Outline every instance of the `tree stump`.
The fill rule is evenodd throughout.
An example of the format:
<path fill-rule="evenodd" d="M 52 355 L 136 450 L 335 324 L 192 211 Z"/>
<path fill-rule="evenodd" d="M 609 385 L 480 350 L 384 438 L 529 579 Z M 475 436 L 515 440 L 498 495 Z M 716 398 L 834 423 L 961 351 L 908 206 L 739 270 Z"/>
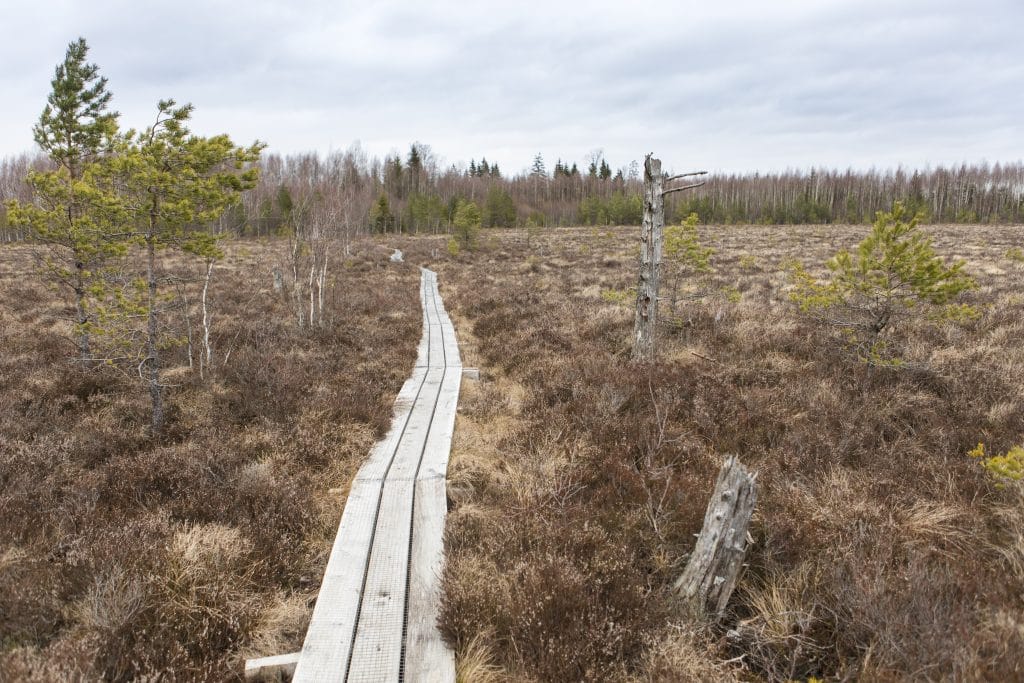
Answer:
<path fill-rule="evenodd" d="M 719 473 L 715 488 L 707 509 L 702 530 L 686 567 L 674 587 L 678 594 L 702 613 L 721 617 L 735 587 L 742 569 L 747 547 L 747 531 L 756 501 L 756 473 L 749 472 L 736 457 L 729 455 Z"/>

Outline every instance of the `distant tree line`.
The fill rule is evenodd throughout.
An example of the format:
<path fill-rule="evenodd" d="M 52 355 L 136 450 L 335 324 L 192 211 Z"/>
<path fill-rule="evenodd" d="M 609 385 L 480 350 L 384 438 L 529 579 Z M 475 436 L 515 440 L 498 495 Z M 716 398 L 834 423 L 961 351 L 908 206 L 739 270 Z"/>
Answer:
<path fill-rule="evenodd" d="M 921 212 L 930 223 L 1024 223 L 1024 163 L 983 164 L 910 171 L 902 170 L 854 172 L 819 169 L 771 174 L 709 176 L 708 183 L 675 204 L 675 214 L 683 216 L 695 211 L 705 223 L 733 224 L 738 223 L 782 224 L 827 223 L 872 223 L 878 211 L 887 211 L 899 200 L 912 215 Z"/>
<path fill-rule="evenodd" d="M 241 235 L 264 236 L 285 234 L 294 229 L 296 206 L 310 212 L 315 205 L 338 221 L 332 228 L 346 237 L 369 232 L 450 233 L 460 203 L 474 203 L 480 210 L 483 227 L 599 225 L 636 225 L 641 221 L 641 179 L 636 161 L 615 170 L 598 150 L 580 164 L 558 159 L 550 171 L 539 153 L 528 170 L 509 176 L 484 157 L 470 160 L 468 166 L 442 166 L 429 144 L 413 143 L 407 153 L 376 158 L 368 156 L 359 146 L 329 154 L 262 155 L 259 185 L 219 221 L 214 229 Z M 740 224 L 868 223 L 899 200 L 912 212 L 923 212 L 926 221 L 936 223 L 1024 223 L 1024 163 L 1005 164 L 981 164 L 913 170 L 862 171 L 817 169 L 761 174 L 711 174 L 706 185 L 667 204 L 667 220 L 675 223 L 695 212 L 703 223 Z M 46 156 L 23 155 L 0 160 L 0 200 L 29 198 L 24 182 L 27 170 L 46 166 Z M 20 240 L 25 236 L 0 213 L 0 241 Z"/>

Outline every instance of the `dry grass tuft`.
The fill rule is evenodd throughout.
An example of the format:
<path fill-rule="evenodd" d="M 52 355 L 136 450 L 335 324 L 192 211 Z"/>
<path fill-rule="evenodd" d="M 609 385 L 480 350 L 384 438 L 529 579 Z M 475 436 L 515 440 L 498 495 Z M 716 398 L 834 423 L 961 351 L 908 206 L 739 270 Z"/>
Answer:
<path fill-rule="evenodd" d="M 637 683 L 674 683 L 678 681 L 711 682 L 736 682 L 744 680 L 742 668 L 738 661 L 723 661 L 723 654 L 710 633 L 690 625 L 669 627 L 667 634 L 653 644 L 646 655 L 640 671 L 628 679 Z"/>
<path fill-rule="evenodd" d="M 310 603 L 312 595 L 282 593 L 273 597 L 268 605 L 260 610 L 253 627 L 251 639 L 242 652 L 244 658 L 256 658 L 297 651 L 301 649 L 310 618 Z"/>
<path fill-rule="evenodd" d="M 488 646 L 486 634 L 478 633 L 471 638 L 456 656 L 456 683 L 503 683 L 506 678 L 501 668 L 494 664 L 493 657 Z"/>
<path fill-rule="evenodd" d="M 132 576 L 119 567 L 115 567 L 105 574 L 96 576 L 93 584 L 77 607 L 77 615 L 79 623 L 86 628 L 99 633 L 115 633 L 130 624 L 139 614 L 146 604 L 145 586 L 138 576 Z"/>

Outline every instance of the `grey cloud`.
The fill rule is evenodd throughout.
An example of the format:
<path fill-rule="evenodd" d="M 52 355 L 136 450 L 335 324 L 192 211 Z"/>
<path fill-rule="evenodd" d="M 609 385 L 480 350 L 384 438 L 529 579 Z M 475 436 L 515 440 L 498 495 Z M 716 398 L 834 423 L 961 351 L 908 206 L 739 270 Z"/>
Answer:
<path fill-rule="evenodd" d="M 0 69 L 11 104 L 0 115 L 0 153 L 19 153 L 31 144 L 29 129 L 43 102 L 51 72 L 68 40 L 85 34 L 130 125 L 144 125 L 157 98 L 170 96 L 197 104 L 197 129 L 265 139 L 279 152 L 338 147 L 360 138 L 371 155 L 404 148 L 413 140 L 425 141 L 450 162 L 486 155 L 509 172 L 526 166 L 535 152 L 580 161 L 591 148 L 603 147 L 613 165 L 624 165 L 648 152 L 734 171 L 809 165 L 854 166 L 988 159 L 1019 160 L 1024 154 L 1024 133 L 1016 122 L 1023 107 L 1024 50 L 1014 32 L 1024 23 L 1024 8 L 1009 0 L 885 2 L 870 0 L 701 3 L 651 1 L 639 9 L 613 2 L 442 3 L 224 2 L 133 3 L 122 0 L 95 3 L 42 25 L 39 6 L 10 9 Z"/>

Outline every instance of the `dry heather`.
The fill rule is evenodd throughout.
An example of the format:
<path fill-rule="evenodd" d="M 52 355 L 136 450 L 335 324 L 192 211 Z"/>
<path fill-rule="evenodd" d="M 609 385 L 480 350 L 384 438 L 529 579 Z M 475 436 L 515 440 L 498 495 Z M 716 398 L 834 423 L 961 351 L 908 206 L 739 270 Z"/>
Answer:
<path fill-rule="evenodd" d="M 417 299 L 418 269 L 388 262 L 389 250 L 369 243 L 357 245 L 350 258 L 338 259 L 327 306 L 331 324 L 310 334 L 296 329 L 287 301 L 272 289 L 271 269 L 286 247 L 281 243 L 232 244 L 213 284 L 213 342 L 220 361 L 205 382 L 186 370 L 169 371 L 170 424 L 160 440 L 148 438 L 147 394 L 139 383 L 113 369 L 81 371 L 67 360 L 75 352 L 62 319 L 68 312 L 54 293 L 36 279 L 26 248 L 5 246 L 0 253 L 0 569 L 0 680 L 228 680 L 241 678 L 241 658 L 285 653 L 300 647 L 341 509 L 341 501 L 327 489 L 344 486 L 378 435 L 389 425 L 392 401 L 413 362 L 422 324 Z"/>
<path fill-rule="evenodd" d="M 998 488 L 966 453 L 980 440 L 1001 452 L 1024 437 L 1024 321 L 1024 264 L 1005 254 L 1021 240 L 1017 227 L 931 227 L 940 254 L 966 258 L 981 287 L 967 297 L 983 314 L 962 326 L 912 323 L 895 330 L 907 369 L 870 368 L 850 356 L 833 329 L 798 314 L 786 299 L 785 261 L 796 258 L 819 265 L 839 247 L 856 245 L 864 227 L 702 227 L 702 241 L 716 249 L 712 273 L 683 283 L 684 299 L 660 331 L 660 363 L 646 370 L 628 364 L 632 314 L 613 294 L 635 285 L 636 230 L 554 230 L 529 244 L 522 233 L 490 233 L 480 250 L 441 263 L 441 288 L 469 350 L 466 363 L 483 367 L 485 381 L 465 388 L 453 451 L 442 630 L 484 680 L 807 680 L 1014 680 L 1024 675 L 1024 503 L 1014 488 Z M 718 466 L 729 452 L 760 472 L 761 491 L 748 566 L 724 623 L 712 626 L 689 619 L 668 594 L 692 547 Z M 411 254 L 435 255 L 442 243 L 424 239 L 407 245 Z"/>

